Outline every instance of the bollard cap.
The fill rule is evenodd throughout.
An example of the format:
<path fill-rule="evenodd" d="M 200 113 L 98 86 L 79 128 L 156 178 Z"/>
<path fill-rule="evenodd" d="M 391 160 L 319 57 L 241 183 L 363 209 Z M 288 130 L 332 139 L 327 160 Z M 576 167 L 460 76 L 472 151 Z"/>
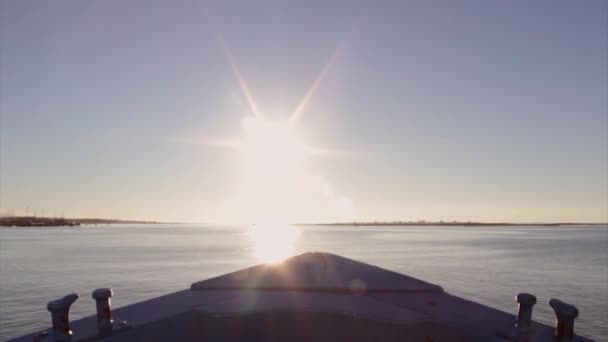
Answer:
<path fill-rule="evenodd" d="M 554 310 L 557 317 L 561 319 L 573 319 L 578 317 L 579 313 L 578 309 L 574 306 L 563 302 L 557 299 L 550 299 L 549 304 Z"/>
<path fill-rule="evenodd" d="M 79 298 L 78 294 L 74 293 L 72 293 L 60 299 L 55 300 L 48 302 L 47 306 L 47 310 L 52 311 L 50 312 L 60 311 L 68 308 Z"/>
<path fill-rule="evenodd" d="M 532 305 L 536 304 L 537 300 L 536 296 L 533 295 L 528 293 L 519 293 L 515 298 L 517 302 L 523 305 Z"/>
<path fill-rule="evenodd" d="M 97 300 L 104 299 L 108 299 L 106 298 L 112 297 L 113 293 L 112 289 L 108 288 L 98 288 L 92 292 L 92 297 Z"/>

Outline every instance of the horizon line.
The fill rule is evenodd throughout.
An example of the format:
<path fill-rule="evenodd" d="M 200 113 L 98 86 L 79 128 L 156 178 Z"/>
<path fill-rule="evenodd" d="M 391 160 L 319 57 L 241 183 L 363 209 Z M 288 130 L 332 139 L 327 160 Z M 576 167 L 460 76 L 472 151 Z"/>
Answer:
<path fill-rule="evenodd" d="M 467 220 L 465 221 L 457 220 L 447 220 L 376 220 L 354 221 L 337 221 L 331 222 L 325 221 L 284 223 L 290 225 L 302 226 L 323 225 L 366 225 L 370 226 L 377 225 L 475 225 L 586 225 L 608 225 L 608 221 L 586 221 L 582 220 L 570 221 L 484 221 Z M 0 215 L 0 219 L 15 218 L 62 219 L 88 221 L 120 221 L 116 223 L 122 223 L 167 224 L 199 224 L 236 225 L 257 225 L 265 223 L 247 222 L 185 221 L 170 221 L 142 219 L 114 218 L 86 217 L 70 217 L 27 215 Z"/>

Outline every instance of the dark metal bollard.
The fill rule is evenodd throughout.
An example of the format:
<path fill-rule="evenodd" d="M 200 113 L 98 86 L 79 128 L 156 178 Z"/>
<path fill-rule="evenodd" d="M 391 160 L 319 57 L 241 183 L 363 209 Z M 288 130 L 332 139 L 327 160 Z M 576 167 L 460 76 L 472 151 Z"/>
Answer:
<path fill-rule="evenodd" d="M 568 304 L 556 299 L 550 299 L 549 305 L 554 309 L 556 316 L 557 321 L 555 335 L 558 341 L 569 341 L 573 339 L 574 335 L 574 320 L 578 317 L 579 313 L 578 309 L 575 306 Z"/>
<path fill-rule="evenodd" d="M 99 336 L 107 336 L 111 334 L 113 329 L 113 321 L 111 311 L 111 298 L 113 294 L 112 290 L 109 288 L 100 288 L 93 291 L 92 296 L 96 300 L 97 320 L 98 332 Z"/>
<path fill-rule="evenodd" d="M 518 304 L 518 314 L 516 327 L 520 334 L 527 334 L 529 331 L 531 326 L 533 306 L 536 304 L 537 300 L 535 296 L 531 294 L 527 293 L 519 293 L 516 297 Z"/>
<path fill-rule="evenodd" d="M 52 319 L 52 337 L 53 341 L 71 341 L 73 332 L 70 330 L 69 313 L 70 306 L 79 298 L 78 294 L 72 293 L 60 299 L 52 301 L 47 304 L 47 310 L 51 311 Z"/>

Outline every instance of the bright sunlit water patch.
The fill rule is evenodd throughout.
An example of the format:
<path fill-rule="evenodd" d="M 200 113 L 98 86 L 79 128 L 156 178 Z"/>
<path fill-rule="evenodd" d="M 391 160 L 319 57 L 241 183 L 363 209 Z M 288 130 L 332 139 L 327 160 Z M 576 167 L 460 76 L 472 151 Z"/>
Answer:
<path fill-rule="evenodd" d="M 245 233 L 252 243 L 254 256 L 261 262 L 266 263 L 277 263 L 293 255 L 295 251 L 295 245 L 300 236 L 300 230 L 293 226 L 285 224 L 260 224 L 253 225 L 247 229 Z"/>

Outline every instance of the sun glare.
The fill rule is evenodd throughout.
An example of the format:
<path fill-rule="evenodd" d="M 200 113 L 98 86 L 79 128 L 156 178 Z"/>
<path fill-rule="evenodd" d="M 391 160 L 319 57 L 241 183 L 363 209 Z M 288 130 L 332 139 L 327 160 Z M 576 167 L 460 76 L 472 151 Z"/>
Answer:
<path fill-rule="evenodd" d="M 240 139 L 228 140 L 223 139 L 207 141 L 203 144 L 233 149 L 240 153 L 240 164 L 237 168 L 240 179 L 235 184 L 233 194 L 224 207 L 220 215 L 227 222 L 250 223 L 275 222 L 306 222 L 324 216 L 344 217 L 343 212 L 351 216 L 353 205 L 351 200 L 334 192 L 325 178 L 319 176 L 314 169 L 315 162 L 309 159 L 315 156 L 332 154 L 332 150 L 317 147 L 313 148 L 304 144 L 297 130 L 302 117 L 323 80 L 330 70 L 342 48 L 342 43 L 338 45 L 328 61 L 323 67 L 293 111 L 286 111 L 283 120 L 271 120 L 258 105 L 248 84 L 241 70 L 222 35 L 218 33 L 217 38 L 243 97 L 232 96 L 236 104 L 243 109 L 246 116 L 242 121 L 243 135 Z M 282 242 L 271 239 L 270 249 L 276 248 Z M 283 236 L 270 234 L 271 238 L 280 238 Z"/>
<path fill-rule="evenodd" d="M 294 126 L 287 123 L 270 121 L 259 117 L 245 117 L 243 120 L 243 125 L 245 132 L 245 139 L 242 148 L 245 155 L 245 160 L 248 171 L 253 173 L 252 176 L 266 178 L 270 176 L 276 179 L 283 179 L 294 175 L 301 171 L 306 154 L 306 150 L 299 137 Z"/>
<path fill-rule="evenodd" d="M 301 141 L 294 126 L 288 123 L 250 116 L 243 119 L 244 136 L 239 147 L 242 159 L 240 184 L 235 203 L 235 212 L 239 212 L 239 218 L 249 223 L 291 223 L 294 218 L 293 213 L 301 210 L 302 185 L 307 173 L 306 161 L 307 155 L 305 146 Z"/>
<path fill-rule="evenodd" d="M 235 215 L 243 223 L 265 223 L 269 222 L 285 224 L 297 222 L 306 222 L 318 214 L 332 215 L 338 220 L 352 217 L 353 207 L 352 200 L 335 192 L 328 180 L 311 170 L 310 159 L 316 154 L 301 139 L 296 126 L 290 121 L 272 121 L 261 116 L 247 116 L 242 121 L 244 133 L 236 147 L 241 155 L 241 164 L 239 168 L 240 178 L 227 218 Z"/>
<path fill-rule="evenodd" d="M 245 233 L 252 243 L 253 251 L 254 256 L 261 262 L 268 263 L 277 263 L 293 255 L 295 250 L 295 245 L 300 235 L 300 231 L 294 226 L 282 224 L 258 224 L 248 228 Z"/>

